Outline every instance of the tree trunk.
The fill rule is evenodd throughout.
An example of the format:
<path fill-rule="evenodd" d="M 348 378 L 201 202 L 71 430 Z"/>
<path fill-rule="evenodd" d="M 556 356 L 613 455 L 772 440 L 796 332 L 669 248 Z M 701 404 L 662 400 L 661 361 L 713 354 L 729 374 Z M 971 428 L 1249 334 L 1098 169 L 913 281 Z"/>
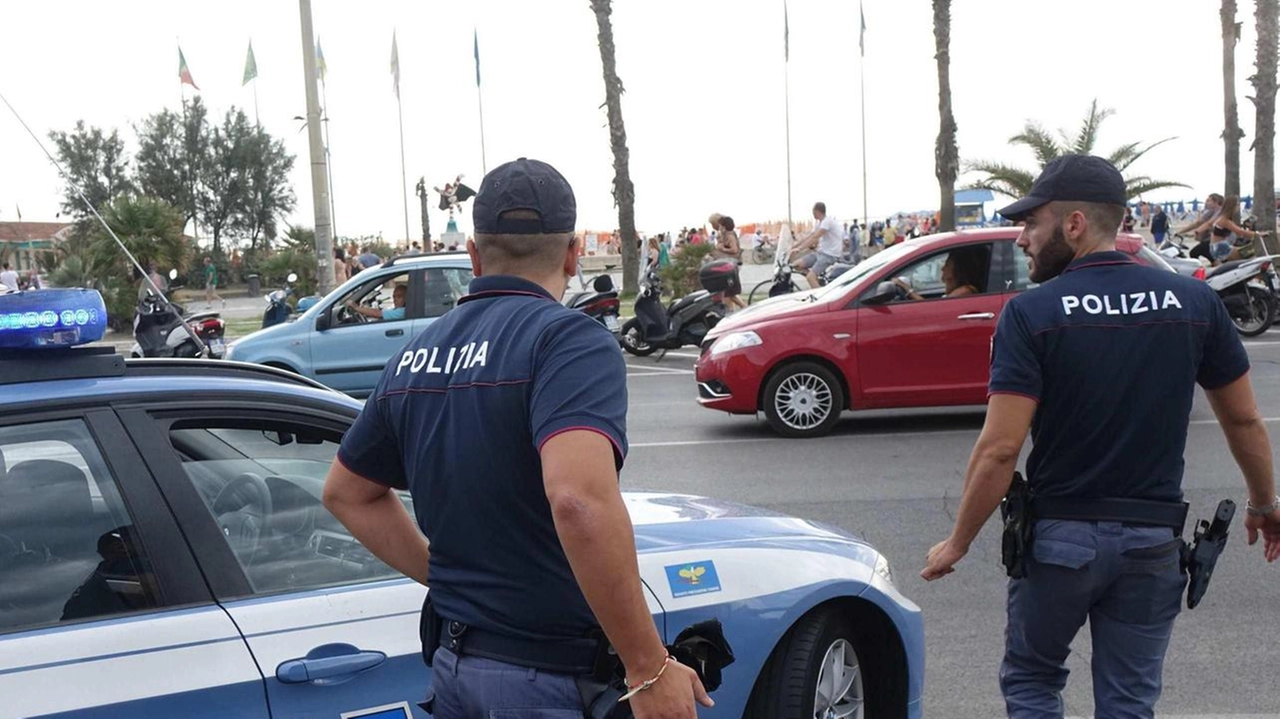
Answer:
<path fill-rule="evenodd" d="M 1237 103 L 1235 89 L 1235 74 L 1234 51 L 1239 39 L 1239 25 L 1235 20 L 1237 9 L 1236 0 L 1222 0 L 1220 13 L 1223 48 L 1224 111 L 1225 121 L 1223 134 L 1225 157 L 1225 170 L 1224 195 L 1240 197 L 1240 141 L 1244 135 L 1243 130 L 1239 127 Z"/>
<path fill-rule="evenodd" d="M 1251 78 L 1255 91 L 1256 124 L 1254 146 L 1254 215 L 1257 220 L 1256 229 L 1272 233 L 1262 243 L 1264 252 L 1269 255 L 1280 253 L 1280 245 L 1276 237 L 1274 150 L 1275 140 L 1275 105 L 1277 90 L 1278 45 L 1280 45 L 1280 0 L 1256 0 L 1255 15 L 1257 38 L 1255 75 Z"/>
<path fill-rule="evenodd" d="M 629 152 L 626 142 L 626 135 L 621 106 L 621 99 L 624 89 L 616 70 L 615 48 L 611 24 L 611 0 L 590 0 L 591 7 L 596 16 L 598 28 L 598 42 L 601 56 L 606 94 L 606 102 L 615 174 L 612 193 L 617 207 L 623 270 L 623 292 L 633 294 L 638 292 L 639 256 L 634 215 L 634 187 L 629 175 Z"/>
<path fill-rule="evenodd" d="M 959 168 L 958 151 L 956 138 L 957 127 L 952 110 L 951 91 L 949 75 L 950 0 L 933 0 L 934 29 L 938 78 L 940 128 L 935 147 L 935 173 L 939 182 L 940 196 L 939 230 L 946 232 L 955 230 L 955 184 Z"/>

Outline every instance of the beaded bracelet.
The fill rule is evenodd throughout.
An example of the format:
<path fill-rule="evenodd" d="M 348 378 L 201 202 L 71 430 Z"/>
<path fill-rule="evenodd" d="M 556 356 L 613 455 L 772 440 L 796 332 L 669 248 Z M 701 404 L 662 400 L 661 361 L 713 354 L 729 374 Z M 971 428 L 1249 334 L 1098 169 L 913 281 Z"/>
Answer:
<path fill-rule="evenodd" d="M 661 679 L 668 665 L 676 659 L 668 654 L 664 660 L 662 667 L 654 677 L 634 685 L 627 685 L 628 692 L 619 698 L 618 703 L 629 700 L 637 694 L 650 688 Z"/>

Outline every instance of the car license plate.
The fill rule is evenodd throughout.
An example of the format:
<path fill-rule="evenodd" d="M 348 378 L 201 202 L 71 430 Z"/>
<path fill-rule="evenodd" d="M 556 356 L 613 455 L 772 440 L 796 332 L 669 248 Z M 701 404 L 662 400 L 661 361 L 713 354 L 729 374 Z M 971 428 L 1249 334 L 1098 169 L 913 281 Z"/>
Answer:
<path fill-rule="evenodd" d="M 611 315 L 605 315 L 604 319 L 606 327 L 612 332 L 619 332 L 619 326 L 618 317 Z"/>
<path fill-rule="evenodd" d="M 224 340 L 220 339 L 216 339 L 208 342 L 209 349 L 211 354 L 217 356 L 222 356 L 225 352 L 225 347 Z"/>

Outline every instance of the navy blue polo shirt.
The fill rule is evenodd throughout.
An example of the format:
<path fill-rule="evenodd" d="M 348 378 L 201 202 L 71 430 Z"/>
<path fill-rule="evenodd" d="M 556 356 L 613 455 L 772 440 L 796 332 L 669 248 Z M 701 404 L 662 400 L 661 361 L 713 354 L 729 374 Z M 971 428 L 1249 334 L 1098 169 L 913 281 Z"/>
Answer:
<path fill-rule="evenodd" d="M 418 524 L 432 544 L 428 586 L 439 614 L 481 629 L 530 639 L 580 637 L 598 625 L 573 575 L 557 535 L 543 484 L 540 447 L 558 433 L 579 429 L 597 432 L 611 441 L 619 469 L 626 455 L 627 370 L 614 335 L 584 313 L 564 307 L 537 284 L 512 276 L 485 276 L 472 281 L 468 295 L 392 358 L 357 420 L 344 438 L 337 457 L 353 473 L 411 493 Z"/>
<path fill-rule="evenodd" d="M 1073 261 L 1060 276 L 1007 302 L 993 339 L 990 394 L 1021 394 L 1039 401 L 1032 429 L 1033 448 L 1026 465 L 1030 485 L 1040 495 L 1079 498 L 1117 497 L 1180 502 L 1186 438 L 1195 384 L 1214 390 L 1238 379 L 1249 370 L 1249 359 L 1222 302 L 1204 282 L 1138 264 L 1120 252 L 1097 252 Z"/>

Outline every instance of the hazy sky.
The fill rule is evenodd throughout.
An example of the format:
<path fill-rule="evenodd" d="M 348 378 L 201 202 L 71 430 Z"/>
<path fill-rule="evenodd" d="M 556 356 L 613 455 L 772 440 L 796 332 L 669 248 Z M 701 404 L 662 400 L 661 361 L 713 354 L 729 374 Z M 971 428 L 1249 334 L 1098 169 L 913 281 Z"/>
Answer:
<path fill-rule="evenodd" d="M 595 21 L 587 0 L 313 0 L 314 24 L 328 63 L 327 91 L 337 230 L 341 235 L 382 234 L 391 241 L 405 234 L 397 121 L 389 67 L 392 30 L 399 32 L 411 236 L 422 233 L 413 186 L 419 176 L 438 186 L 461 171 L 475 188 L 482 177 L 471 29 L 479 31 L 488 165 L 523 155 L 546 160 L 562 170 L 577 191 L 580 229 L 610 230 L 617 225 L 610 190 L 612 167 Z M 1074 131 L 1093 97 L 1117 112 L 1103 127 L 1100 145 L 1105 152 L 1127 141 L 1179 137 L 1138 163 L 1134 171 L 1192 185 L 1148 199 L 1188 199 L 1222 189 L 1220 3 L 1207 0 L 953 0 L 951 77 L 961 156 L 1033 165 L 1029 152 L 1005 144 L 1027 118 Z M 702 222 L 715 210 L 743 222 L 787 217 L 781 0 L 615 0 L 613 17 L 639 229 L 653 233 Z M 298 156 L 292 177 L 299 204 L 290 222 L 313 225 L 306 133 L 293 118 L 305 111 L 298 4 L 288 0 L 215 2 L 45 0 L 5 4 L 0 11 L 0 89 L 41 136 L 85 122 L 121 129 L 135 151 L 132 127 L 151 112 L 180 106 L 177 54 L 179 42 L 213 117 L 236 105 L 253 112 L 253 86 L 240 87 L 247 43 L 252 39 L 259 73 L 257 92 L 260 121 Z M 806 219 L 812 201 L 821 200 L 843 221 L 863 214 L 859 101 L 858 3 L 851 0 L 793 0 L 789 3 L 792 209 L 796 220 Z M 866 0 L 865 92 L 869 214 L 873 217 L 938 205 L 933 153 L 938 124 L 930 1 Z M 54 220 L 61 193 L 57 174 L 7 110 L 0 107 L 0 219 Z M 1243 141 L 1242 186 L 1252 187 L 1254 107 L 1247 101 L 1254 58 L 1253 2 L 1240 0 L 1244 36 L 1235 55 Z M 445 214 L 432 209 L 432 233 L 444 230 Z M 469 205 L 460 225 L 470 231 Z"/>

